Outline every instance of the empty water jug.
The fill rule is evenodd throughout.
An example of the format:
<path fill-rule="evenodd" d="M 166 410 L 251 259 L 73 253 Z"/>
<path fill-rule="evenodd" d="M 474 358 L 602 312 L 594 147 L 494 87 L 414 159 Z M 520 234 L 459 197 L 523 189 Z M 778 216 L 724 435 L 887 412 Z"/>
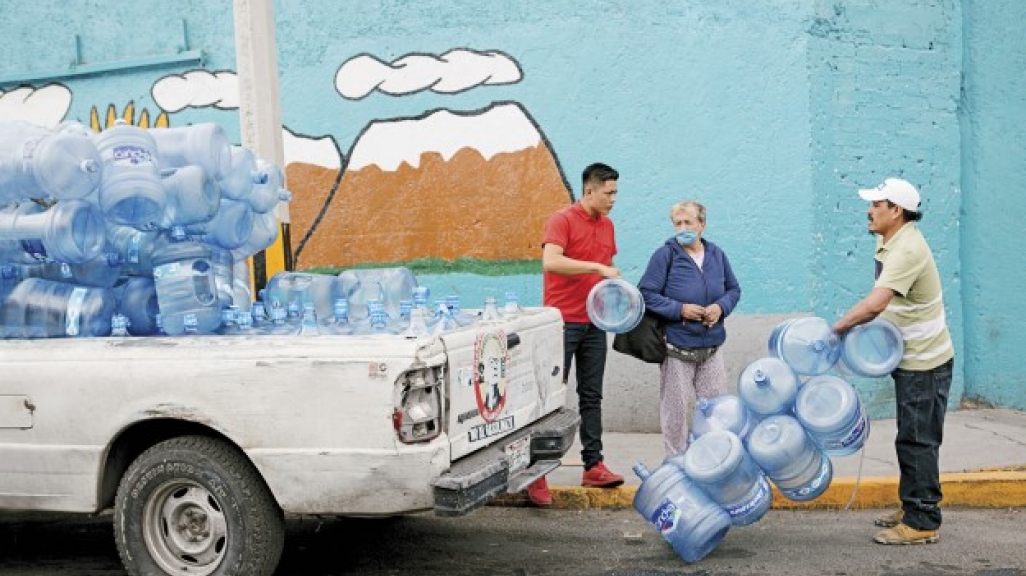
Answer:
<path fill-rule="evenodd" d="M 254 220 L 254 213 L 246 203 L 222 198 L 215 216 L 207 222 L 197 223 L 186 226 L 186 231 L 191 235 L 197 236 L 201 242 L 209 246 L 233 250 L 239 248 L 245 244 L 252 232 Z"/>
<path fill-rule="evenodd" d="M 603 331 L 617 333 L 624 333 L 633 329 L 640 322 L 645 310 L 645 304 L 640 292 L 634 285 L 621 279 L 604 279 L 593 287 L 586 298 L 586 308 L 590 321 Z"/>
<path fill-rule="evenodd" d="M 795 407 L 795 416 L 804 427 L 815 444 L 828 456 L 846 456 L 857 452 L 864 444 L 870 433 L 870 422 L 865 413 L 857 391 L 848 383 L 842 379 L 832 375 L 821 375 L 809 379 L 803 386 L 797 397 Z"/>
<path fill-rule="evenodd" d="M 268 282 L 263 292 L 263 299 L 265 304 L 277 299 L 286 309 L 294 302 L 297 306 L 297 312 L 301 313 L 304 303 L 309 302 L 314 304 L 315 312 L 318 318 L 327 318 L 333 315 L 334 303 L 340 298 L 347 298 L 343 284 L 338 277 L 333 275 L 284 271 L 275 274 Z M 350 318 L 352 318 L 352 306 L 350 302 Z"/>
<path fill-rule="evenodd" d="M 189 165 L 196 165 L 202 168 L 209 177 L 215 180 L 221 180 L 231 169 L 231 146 L 224 131 L 217 123 L 199 123 L 186 126 L 170 128 L 152 128 L 148 130 L 156 143 L 160 169 L 177 168 Z"/>
<path fill-rule="evenodd" d="M 445 299 L 445 304 L 448 308 L 455 323 L 459 326 L 468 326 L 473 324 L 479 320 L 478 315 L 463 311 L 459 295 L 455 294 L 448 294 Z"/>
<path fill-rule="evenodd" d="M 348 301 L 344 298 L 338 298 L 334 303 L 332 316 L 328 319 L 322 322 L 322 327 L 321 332 L 325 334 L 338 335 L 348 335 L 354 332 L 355 326 L 349 322 L 348 311 Z"/>
<path fill-rule="evenodd" d="M 656 529 L 672 546 L 675 552 L 687 562 L 697 562 L 709 554 L 722 540 L 731 526 L 731 518 L 725 510 L 709 498 L 702 489 L 688 478 L 682 469 L 670 463 L 665 463 L 651 473 L 642 463 L 638 463 L 632 469 L 642 482 L 633 500 L 633 506 L 638 513 L 652 524 Z"/>
<path fill-rule="evenodd" d="M 226 250 L 218 248 L 210 248 L 210 259 L 213 270 L 218 302 L 221 308 L 226 308 L 232 305 L 234 300 L 234 282 L 233 261 L 231 253 Z"/>
<path fill-rule="evenodd" d="M 180 335 L 188 333 L 211 334 L 220 326 L 221 317 L 210 251 L 198 243 L 186 240 L 183 229 L 177 228 L 172 231 L 171 241 L 153 255 L 153 276 L 156 286 L 163 330 L 168 335 Z"/>
<path fill-rule="evenodd" d="M 368 294 L 367 299 L 376 298 L 381 300 L 386 312 L 393 320 L 399 318 L 399 301 L 412 298 L 413 291 L 417 286 L 417 282 L 412 272 L 407 267 L 390 267 L 388 268 L 371 268 L 346 270 L 340 273 L 339 277 L 346 283 L 358 281 L 365 290 L 369 287 L 378 294 Z M 373 288 L 375 282 L 381 290 Z"/>
<path fill-rule="evenodd" d="M 253 295 L 251 285 L 251 277 L 249 267 L 246 260 L 237 260 L 233 262 L 232 271 L 233 271 L 232 288 L 232 304 L 238 307 L 240 311 L 249 314 L 253 303 Z"/>
<path fill-rule="evenodd" d="M 122 274 L 129 276 L 152 276 L 153 269 L 152 258 L 154 252 L 169 242 L 167 235 L 158 231 L 141 231 L 130 226 L 110 225 L 106 231 L 108 246 L 119 255 L 122 262 Z"/>
<path fill-rule="evenodd" d="M 261 159 L 257 159 L 256 166 L 258 172 L 267 176 L 262 181 L 255 183 L 251 191 L 245 199 L 256 213 L 266 213 L 275 209 L 279 202 L 287 202 L 291 200 L 292 196 L 291 192 L 284 188 L 284 174 L 280 168 Z"/>
<path fill-rule="evenodd" d="M 0 306 L 5 301 L 8 295 L 12 292 L 14 288 L 21 280 L 18 267 L 8 264 L 0 265 Z"/>
<path fill-rule="evenodd" d="M 0 210 L 0 241 L 9 241 L 0 247 L 0 257 L 10 263 L 30 263 L 43 259 L 51 259 L 74 264 L 85 263 L 99 256 L 103 250 L 105 241 L 105 231 L 103 217 L 97 209 L 87 202 L 79 200 L 59 202 L 46 210 L 32 202 L 26 202 Z"/>
<path fill-rule="evenodd" d="M 115 223 L 132 226 L 141 229 L 153 229 L 159 224 L 166 204 L 165 192 L 160 180 L 156 148 L 153 139 L 146 130 L 118 120 L 116 124 L 94 137 L 104 164 L 103 182 L 100 191 L 100 205 L 107 219 Z"/>
<path fill-rule="evenodd" d="M 98 189 L 102 178 L 102 163 L 100 155 L 92 141 L 88 137 L 71 132 L 54 133 L 44 128 L 20 121 L 0 123 L 0 205 L 27 199 L 53 197 L 59 200 L 69 200 L 85 198 Z"/>
<path fill-rule="evenodd" d="M 776 358 L 766 357 L 754 361 L 745 367 L 739 376 L 737 388 L 739 398 L 749 410 L 763 417 L 771 415 L 788 413 L 792 410 L 799 385 L 798 377 L 786 363 Z"/>
<path fill-rule="evenodd" d="M 35 278 L 29 278 L 20 282 L 6 299 L 0 312 L 0 338 L 38 338 L 108 336 L 111 332 L 111 320 L 115 310 L 115 300 L 110 289 L 82 287 L 61 282 Z"/>
<path fill-rule="evenodd" d="M 23 278 L 33 277 L 87 286 L 111 288 L 121 276 L 122 266 L 120 255 L 115 252 L 105 252 L 92 260 L 81 264 L 71 264 L 54 261 L 25 265 L 21 268 L 21 274 Z"/>
<path fill-rule="evenodd" d="M 253 218 L 251 231 L 245 242 L 240 246 L 232 250 L 233 258 L 238 261 L 246 258 L 269 247 L 277 240 L 279 233 L 279 223 L 275 212 L 268 213 L 256 213 Z"/>
<path fill-rule="evenodd" d="M 840 340 L 826 321 L 818 317 L 804 317 L 785 321 L 778 325 L 771 333 L 769 341 L 769 351 L 771 355 L 785 361 L 798 375 L 817 375 L 825 373 L 834 366 L 840 354 Z"/>
<path fill-rule="evenodd" d="M 733 525 L 744 526 L 755 522 L 762 518 L 769 509 L 772 502 L 772 497 L 768 479 L 746 451 L 740 438 L 729 430 L 713 430 L 697 439 L 684 453 L 683 468 L 688 477 L 695 482 L 730 515 Z"/>
<path fill-rule="evenodd" d="M 117 313 L 128 318 L 128 333 L 134 336 L 146 336 L 157 335 L 160 331 L 157 320 L 160 311 L 155 283 L 152 277 L 132 277 L 121 279 L 113 288 Z"/>
<path fill-rule="evenodd" d="M 218 211 L 220 203 L 219 189 L 214 181 L 198 166 L 186 166 L 164 175 L 161 181 L 165 193 L 166 203 L 159 225 L 161 228 L 168 229 L 173 227 L 210 221 Z"/>
<path fill-rule="evenodd" d="M 692 441 L 713 430 L 728 430 L 744 441 L 755 424 L 755 417 L 741 401 L 739 397 L 733 394 L 723 394 L 710 398 L 699 397 L 696 403 L 696 408 L 692 419 L 691 432 Z"/>
<path fill-rule="evenodd" d="M 775 415 L 762 420 L 750 434 L 747 446 L 749 453 L 753 459 L 786 498 L 796 501 L 808 501 L 819 497 L 828 487 L 832 479 L 832 465 L 830 460 L 814 443 L 800 423 L 793 417 L 786 415 Z"/>
<path fill-rule="evenodd" d="M 840 362 L 842 369 L 856 375 L 870 378 L 881 377 L 890 373 L 900 364 L 904 351 L 904 341 L 900 331 L 894 324 L 880 317 L 870 322 L 852 328 L 842 337 Z"/>
<path fill-rule="evenodd" d="M 266 183 L 269 179 L 268 174 L 258 171 L 255 154 L 247 148 L 233 145 L 230 152 L 231 160 L 229 172 L 219 181 L 222 196 L 239 201 L 246 201 L 256 183 Z"/>

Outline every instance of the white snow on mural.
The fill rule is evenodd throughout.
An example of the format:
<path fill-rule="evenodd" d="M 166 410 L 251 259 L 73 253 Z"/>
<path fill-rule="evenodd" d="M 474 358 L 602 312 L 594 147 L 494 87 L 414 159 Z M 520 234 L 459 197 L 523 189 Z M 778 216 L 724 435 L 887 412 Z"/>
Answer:
<path fill-rule="evenodd" d="M 422 152 L 438 152 L 447 162 L 462 148 L 474 148 L 487 160 L 500 153 L 515 152 L 537 146 L 542 140 L 541 134 L 522 109 L 515 104 L 500 104 L 480 114 L 461 115 L 445 110 L 437 111 L 423 118 L 371 123 L 354 146 L 347 170 L 355 170 L 374 165 L 386 171 L 394 171 L 404 162 L 415 168 L 419 166 Z"/>
<path fill-rule="evenodd" d="M 333 138 L 329 136 L 318 138 L 308 138 L 294 135 L 287 129 L 283 129 L 284 164 L 287 165 L 293 162 L 302 162 L 338 170 L 341 166 L 341 156 Z"/>

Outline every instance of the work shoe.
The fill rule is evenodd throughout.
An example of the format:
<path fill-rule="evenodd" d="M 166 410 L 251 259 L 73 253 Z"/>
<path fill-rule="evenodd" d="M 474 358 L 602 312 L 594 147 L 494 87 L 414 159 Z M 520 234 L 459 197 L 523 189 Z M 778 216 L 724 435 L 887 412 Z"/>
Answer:
<path fill-rule="evenodd" d="M 875 525 L 886 528 L 893 528 L 902 522 L 904 514 L 902 509 L 898 509 L 898 510 L 890 512 L 877 516 L 874 520 Z"/>
<path fill-rule="evenodd" d="M 584 471 L 582 478 L 582 486 L 606 488 L 613 488 L 621 485 L 625 482 L 623 477 L 612 472 L 600 461 L 589 469 Z"/>
<path fill-rule="evenodd" d="M 545 477 L 543 476 L 530 484 L 527 491 L 529 498 L 534 505 L 540 507 L 547 507 L 552 505 L 553 500 Z"/>
<path fill-rule="evenodd" d="M 887 545 L 898 545 L 921 544 L 936 543 L 939 539 L 939 534 L 937 530 L 918 530 L 903 523 L 898 523 L 895 527 L 880 531 L 872 538 L 876 543 Z"/>

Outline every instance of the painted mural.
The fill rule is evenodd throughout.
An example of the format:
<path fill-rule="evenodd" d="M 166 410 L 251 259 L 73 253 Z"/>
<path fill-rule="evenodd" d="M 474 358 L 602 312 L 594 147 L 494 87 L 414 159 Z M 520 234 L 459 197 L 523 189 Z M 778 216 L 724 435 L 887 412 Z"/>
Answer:
<path fill-rule="evenodd" d="M 469 110 L 435 108 L 414 116 L 375 119 L 362 129 L 354 141 L 341 147 L 331 134 L 299 134 L 283 126 L 287 186 L 293 195 L 288 212 L 293 263 L 297 269 L 332 269 L 364 264 L 399 264 L 416 260 L 500 262 L 537 260 L 543 224 L 549 213 L 572 202 L 570 187 L 544 131 L 521 103 L 509 100 L 497 100 L 482 108 Z M 517 84 L 525 78 L 519 64 L 507 53 L 456 48 L 439 55 L 414 53 L 386 62 L 368 53 L 346 59 L 335 72 L 334 83 L 338 95 L 352 107 L 375 92 L 395 98 L 428 91 L 440 94 L 460 94 L 478 87 Z M 159 77 L 151 86 L 151 96 L 159 111 L 138 110 L 130 99 L 119 114 L 115 104 L 108 104 L 104 115 L 93 105 L 88 124 L 100 131 L 120 119 L 143 127 L 170 126 L 176 113 L 196 108 L 230 111 L 238 108 L 238 78 L 232 70 L 193 70 Z M 52 127 L 67 119 L 73 94 L 67 86 L 53 84 L 38 88 L 23 86 L 0 94 L 0 121 L 22 119 Z"/>

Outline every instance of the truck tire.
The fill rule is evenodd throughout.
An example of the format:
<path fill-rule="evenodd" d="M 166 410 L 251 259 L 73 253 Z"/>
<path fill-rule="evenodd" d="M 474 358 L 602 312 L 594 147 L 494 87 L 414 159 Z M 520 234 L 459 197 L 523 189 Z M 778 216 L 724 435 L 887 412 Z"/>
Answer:
<path fill-rule="evenodd" d="M 115 500 L 114 529 L 117 548 L 127 572 L 133 576 L 187 575 L 192 576 L 271 576 L 280 558 L 284 542 L 284 516 L 270 491 L 254 467 L 237 448 L 219 439 L 200 436 L 182 436 L 156 444 L 138 457 L 131 465 L 121 480 Z"/>

